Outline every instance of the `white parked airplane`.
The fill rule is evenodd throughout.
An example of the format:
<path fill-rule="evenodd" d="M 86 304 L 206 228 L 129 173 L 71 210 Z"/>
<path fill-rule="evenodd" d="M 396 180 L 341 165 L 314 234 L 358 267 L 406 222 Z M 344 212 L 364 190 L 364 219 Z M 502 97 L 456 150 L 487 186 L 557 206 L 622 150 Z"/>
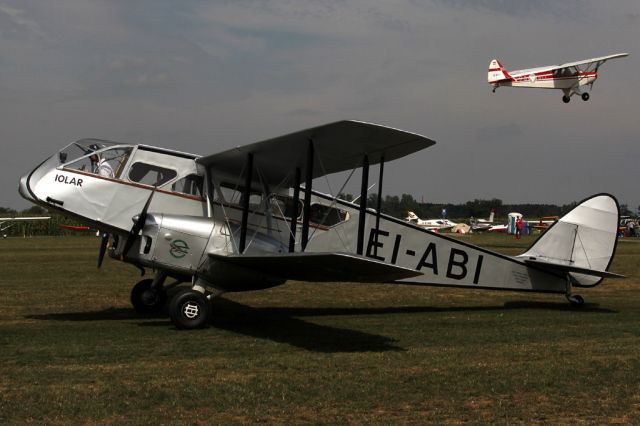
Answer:
<path fill-rule="evenodd" d="M 446 219 L 421 219 L 413 212 L 409 210 L 407 218 L 405 220 L 421 228 L 430 230 L 435 231 L 441 231 L 450 230 L 458 224 Z"/>
<path fill-rule="evenodd" d="M 472 231 L 475 232 L 488 231 L 493 225 L 495 215 L 495 211 L 496 210 L 492 209 L 488 219 L 478 218 L 479 219 L 473 218 L 470 219 L 470 226 Z"/>
<path fill-rule="evenodd" d="M 289 280 L 319 282 L 383 282 L 391 284 L 438 285 L 475 289 L 514 290 L 563 294 L 572 305 L 583 305 L 583 298 L 572 293 L 572 287 L 593 287 L 607 277 L 621 277 L 608 271 L 615 250 L 619 210 L 616 199 L 603 193 L 585 200 L 543 234 L 527 252 L 513 258 L 433 232 L 381 213 L 380 206 L 384 164 L 431 146 L 436 142 L 420 135 L 374 124 L 354 121 L 339 121 L 232 149 L 204 157 L 156 147 L 85 139 L 63 148 L 20 179 L 19 193 L 31 202 L 51 208 L 105 232 L 97 259 L 99 266 L 108 248 L 110 257 L 156 272 L 153 279 L 143 279 L 132 288 L 131 301 L 137 312 L 162 311 L 170 285 L 190 283 L 173 297 L 168 309 L 176 328 L 197 328 L 208 324 L 212 299 L 225 292 L 257 290 L 280 285 Z M 361 167 L 360 205 L 312 190 L 314 178 Z M 366 206 L 370 164 L 379 164 L 378 206 Z M 93 154 L 109 162 L 114 175 L 105 177 L 89 167 Z"/>
<path fill-rule="evenodd" d="M 611 55 L 558 65 L 511 71 L 507 71 L 498 59 L 494 59 L 490 62 L 488 72 L 488 82 L 493 88 L 493 93 L 500 86 L 554 89 L 559 89 L 563 91 L 563 102 L 568 103 L 574 94 L 580 95 L 583 100 L 587 101 L 590 97 L 589 93 L 580 91 L 580 87 L 587 86 L 591 90 L 598 75 L 599 67 L 610 59 L 626 57 L 629 53 L 620 53 Z"/>
<path fill-rule="evenodd" d="M 15 225 L 15 222 L 24 221 L 50 220 L 50 217 L 5 217 L 0 219 L 0 232 L 4 231 Z M 4 233 L 2 237 L 7 237 Z M 9 225 L 5 225 L 6 222 Z"/>

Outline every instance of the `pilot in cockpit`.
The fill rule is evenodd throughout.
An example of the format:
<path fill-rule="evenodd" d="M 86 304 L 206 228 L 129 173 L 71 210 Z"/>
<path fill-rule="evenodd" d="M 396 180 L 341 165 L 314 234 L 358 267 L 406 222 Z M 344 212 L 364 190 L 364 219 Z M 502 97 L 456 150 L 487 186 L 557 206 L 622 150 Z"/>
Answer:
<path fill-rule="evenodd" d="M 114 178 L 115 174 L 113 169 L 111 165 L 103 158 L 97 153 L 93 153 L 89 158 L 90 158 L 92 166 L 92 172 L 105 177 Z"/>

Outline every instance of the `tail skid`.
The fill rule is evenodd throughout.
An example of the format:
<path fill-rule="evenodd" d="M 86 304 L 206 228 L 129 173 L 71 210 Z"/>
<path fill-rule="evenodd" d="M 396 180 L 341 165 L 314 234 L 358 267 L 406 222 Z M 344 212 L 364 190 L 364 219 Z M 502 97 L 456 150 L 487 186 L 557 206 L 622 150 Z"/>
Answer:
<path fill-rule="evenodd" d="M 613 196 L 606 194 L 599 194 L 585 200 L 548 229 L 525 253 L 517 257 L 526 263 L 551 272 L 566 274 L 570 284 L 583 287 L 591 287 L 600 283 L 604 277 L 618 278 L 623 276 L 607 271 L 614 255 L 617 241 L 617 231 L 619 219 L 619 209 L 617 201 Z"/>

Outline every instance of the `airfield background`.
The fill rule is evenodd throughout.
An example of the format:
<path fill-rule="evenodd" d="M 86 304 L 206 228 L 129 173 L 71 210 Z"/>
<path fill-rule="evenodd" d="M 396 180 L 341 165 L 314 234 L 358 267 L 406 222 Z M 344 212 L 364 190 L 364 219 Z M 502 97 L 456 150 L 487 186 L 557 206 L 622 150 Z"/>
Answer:
<path fill-rule="evenodd" d="M 472 217 L 477 218 L 486 218 L 493 208 L 496 212 L 494 223 L 506 223 L 508 213 L 514 211 L 521 213 L 527 219 L 532 219 L 548 216 L 562 216 L 576 206 L 578 202 L 574 202 L 560 206 L 551 204 L 503 204 L 501 199 L 481 200 L 477 199 L 460 204 L 427 203 L 416 200 L 408 193 L 400 196 L 385 196 L 382 201 L 382 212 L 398 218 L 404 219 L 408 211 L 412 211 L 420 217 L 427 218 L 433 218 L 440 217 L 443 209 L 447 210 L 447 218 L 457 221 L 466 222 Z M 39 215 L 50 215 L 51 219 L 47 221 L 20 222 L 15 224 L 2 233 L 8 237 L 23 236 L 57 236 L 85 234 L 91 236 L 96 232 L 64 229 L 59 225 L 83 225 L 53 211 L 49 211 L 38 206 L 33 206 L 28 209 L 20 211 L 5 207 L 0 207 L 0 217 L 30 216 Z M 627 205 L 621 204 L 619 214 L 633 216 L 634 212 Z M 377 194 L 369 194 L 368 199 L 368 205 L 377 205 Z M 352 194 L 340 194 L 340 198 L 351 201 L 355 198 Z M 636 214 L 640 215 L 640 206 L 638 206 Z"/>

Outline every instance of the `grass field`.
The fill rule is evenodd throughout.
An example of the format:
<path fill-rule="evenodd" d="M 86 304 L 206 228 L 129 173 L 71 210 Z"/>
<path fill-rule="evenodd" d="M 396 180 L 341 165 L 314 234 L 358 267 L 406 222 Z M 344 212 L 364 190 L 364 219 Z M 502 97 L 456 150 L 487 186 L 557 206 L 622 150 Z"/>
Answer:
<path fill-rule="evenodd" d="M 177 332 L 166 316 L 144 317 L 131 311 L 128 293 L 140 274 L 131 266 L 108 260 L 99 273 L 95 267 L 99 239 L 87 237 L 0 239 L 0 424 L 223 424 L 270 422 L 276 423 L 359 424 L 557 423 L 640 424 L 640 242 L 620 241 L 612 271 L 630 276 L 624 280 L 606 280 L 600 287 L 580 291 L 588 303 L 581 309 L 571 309 L 562 296 L 386 285 L 290 283 L 270 290 L 226 295 L 214 302 L 215 315 L 209 329 Z M 522 251 L 532 240 L 515 241 L 508 236 L 469 236 L 465 240 L 512 255 Z"/>

